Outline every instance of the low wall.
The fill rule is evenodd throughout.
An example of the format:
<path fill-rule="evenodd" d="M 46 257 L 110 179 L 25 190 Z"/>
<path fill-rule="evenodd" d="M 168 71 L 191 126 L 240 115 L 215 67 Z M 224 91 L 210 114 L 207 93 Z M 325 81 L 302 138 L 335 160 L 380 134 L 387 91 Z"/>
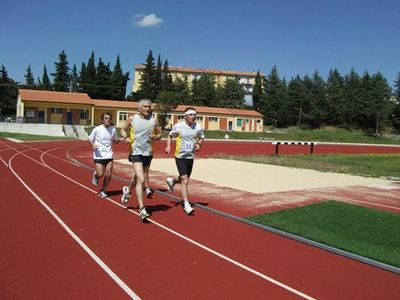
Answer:
<path fill-rule="evenodd" d="M 62 125 L 58 124 L 39 124 L 17 123 L 0 123 L 0 131 L 3 132 L 21 133 L 37 135 L 64 137 L 65 135 L 63 131 Z"/>

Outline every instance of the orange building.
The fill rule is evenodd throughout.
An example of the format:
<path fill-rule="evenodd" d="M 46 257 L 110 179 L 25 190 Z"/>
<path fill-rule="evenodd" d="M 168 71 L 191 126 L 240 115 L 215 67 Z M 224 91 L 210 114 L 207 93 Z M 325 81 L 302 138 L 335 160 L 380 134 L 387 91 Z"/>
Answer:
<path fill-rule="evenodd" d="M 137 112 L 137 102 L 93 99 L 84 93 L 72 93 L 35 90 L 19 89 L 17 104 L 17 122 L 26 123 L 61 124 L 80 125 L 95 126 L 101 124 L 101 114 L 104 112 L 110 112 L 113 116 L 113 122 L 115 126 L 120 127 L 129 116 Z M 263 130 L 263 115 L 253 110 L 234 109 L 210 107 L 198 106 L 193 106 L 197 112 L 197 121 L 206 130 L 239 131 L 255 132 Z M 180 105 L 167 116 L 168 127 L 170 127 L 184 117 L 183 113 L 187 105 Z M 156 117 L 160 113 L 155 105 L 152 112 Z"/>

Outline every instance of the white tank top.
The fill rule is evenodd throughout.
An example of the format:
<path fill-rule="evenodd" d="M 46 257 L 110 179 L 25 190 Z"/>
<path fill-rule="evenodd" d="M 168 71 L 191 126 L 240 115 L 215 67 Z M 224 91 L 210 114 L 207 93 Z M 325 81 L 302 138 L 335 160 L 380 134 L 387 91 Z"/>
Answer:
<path fill-rule="evenodd" d="M 154 118 L 150 115 L 147 119 L 141 117 L 139 114 L 135 114 L 131 123 L 131 128 L 130 137 L 132 141 L 130 148 L 130 154 L 135 155 L 139 155 L 148 156 L 153 155 L 153 144 L 149 134 L 154 133 L 155 127 L 155 122 Z"/>

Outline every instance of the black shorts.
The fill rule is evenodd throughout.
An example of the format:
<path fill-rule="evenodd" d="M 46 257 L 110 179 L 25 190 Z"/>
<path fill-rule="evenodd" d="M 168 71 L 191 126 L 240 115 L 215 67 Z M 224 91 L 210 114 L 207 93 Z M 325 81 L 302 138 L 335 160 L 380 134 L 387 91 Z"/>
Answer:
<path fill-rule="evenodd" d="M 187 175 L 189 179 L 190 178 L 192 171 L 193 167 L 194 159 L 190 159 L 178 158 L 175 157 L 175 160 L 179 175 L 180 176 Z"/>
<path fill-rule="evenodd" d="M 113 161 L 113 159 L 94 159 L 94 163 L 104 165 L 102 166 L 106 166 L 108 163 Z"/>
<path fill-rule="evenodd" d="M 149 167 L 153 158 L 153 155 L 148 156 L 138 155 L 129 155 L 128 158 L 129 161 L 133 163 L 136 162 L 141 162 L 143 163 L 143 167 Z"/>

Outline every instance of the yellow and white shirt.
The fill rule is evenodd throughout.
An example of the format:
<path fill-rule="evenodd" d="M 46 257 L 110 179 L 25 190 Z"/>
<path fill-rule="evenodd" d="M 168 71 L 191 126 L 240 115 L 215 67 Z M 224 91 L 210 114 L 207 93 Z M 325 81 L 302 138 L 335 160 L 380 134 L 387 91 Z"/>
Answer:
<path fill-rule="evenodd" d="M 194 154 L 195 144 L 198 139 L 204 139 L 204 132 L 200 125 L 196 123 L 194 123 L 190 126 L 184 121 L 174 125 L 172 129 L 169 134 L 170 137 L 176 137 L 176 141 L 175 156 L 177 158 L 194 159 Z"/>

